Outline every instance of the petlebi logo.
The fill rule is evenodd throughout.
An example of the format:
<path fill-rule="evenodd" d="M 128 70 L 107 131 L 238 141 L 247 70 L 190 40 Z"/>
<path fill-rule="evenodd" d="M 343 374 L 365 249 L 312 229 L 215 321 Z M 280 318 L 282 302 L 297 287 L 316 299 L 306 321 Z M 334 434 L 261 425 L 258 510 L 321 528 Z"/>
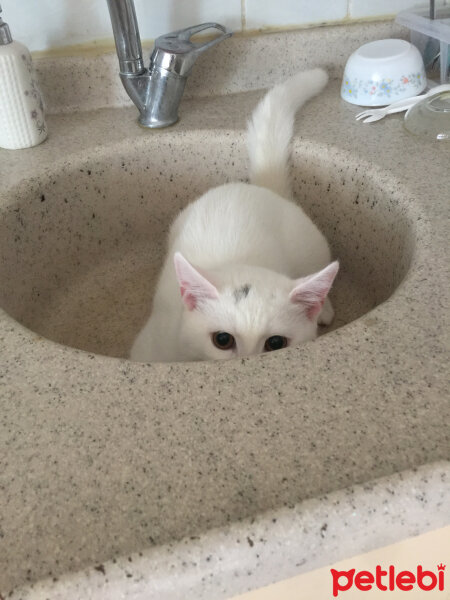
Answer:
<path fill-rule="evenodd" d="M 354 568 L 347 571 L 339 571 L 331 568 L 333 597 L 337 597 L 342 592 L 349 590 L 354 587 L 360 591 L 369 591 L 374 588 L 376 588 L 381 591 L 392 591 L 396 590 L 405 591 L 410 591 L 414 589 L 419 589 L 423 591 L 428 591 L 435 590 L 444 591 L 444 587 L 445 583 L 444 578 L 446 565 L 441 563 L 437 565 L 436 570 L 425 570 L 422 565 L 418 565 L 414 571 L 405 570 L 397 571 L 393 565 L 389 565 L 387 568 L 377 565 L 374 572 L 364 570 L 357 572 Z"/>

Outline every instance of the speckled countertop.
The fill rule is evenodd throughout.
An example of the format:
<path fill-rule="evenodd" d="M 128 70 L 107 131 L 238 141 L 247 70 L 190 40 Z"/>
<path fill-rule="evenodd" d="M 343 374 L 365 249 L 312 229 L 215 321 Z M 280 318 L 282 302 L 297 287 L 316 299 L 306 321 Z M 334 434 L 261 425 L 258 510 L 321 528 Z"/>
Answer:
<path fill-rule="evenodd" d="M 311 344 L 289 351 L 223 363 L 158 364 L 143 365 L 83 352 L 52 343 L 23 328 L 3 312 L 0 317 L 0 545 L 0 593 L 15 598 L 206 598 L 221 598 L 449 523 L 448 348 L 448 218 L 450 146 L 416 140 L 404 131 L 400 115 L 367 127 L 353 120 L 358 109 L 339 100 L 339 81 L 332 81 L 325 94 L 304 109 L 294 151 L 304 148 L 367 171 L 386 193 L 398 194 L 415 223 L 415 248 L 409 272 L 394 294 L 371 312 Z M 8 191 L 22 181 L 84 156 L 98 157 L 111 145 L 125 149 L 136 143 L 144 143 L 147 132 L 133 126 L 134 108 L 127 107 L 49 116 L 50 137 L 42 146 L 19 153 L 0 151 L 0 212 L 8 205 Z M 181 145 L 193 130 L 207 136 L 231 132 L 242 139 L 246 120 L 261 93 L 253 91 L 225 96 L 185 99 L 178 126 L 156 134 Z"/>

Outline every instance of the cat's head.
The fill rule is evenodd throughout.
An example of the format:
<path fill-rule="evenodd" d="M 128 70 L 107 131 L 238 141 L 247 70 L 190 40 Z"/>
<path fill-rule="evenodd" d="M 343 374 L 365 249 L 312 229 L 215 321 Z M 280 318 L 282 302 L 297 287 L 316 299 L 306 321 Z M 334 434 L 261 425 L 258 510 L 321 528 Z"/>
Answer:
<path fill-rule="evenodd" d="M 191 265 L 179 252 L 174 255 L 175 269 L 181 293 L 181 300 L 184 306 L 180 327 L 180 342 L 184 354 L 192 360 L 224 359 L 261 353 L 299 344 L 316 338 L 318 318 L 339 267 L 338 262 L 333 262 L 322 270 L 309 276 L 294 280 L 270 270 L 258 267 L 238 265 L 206 272 Z"/>

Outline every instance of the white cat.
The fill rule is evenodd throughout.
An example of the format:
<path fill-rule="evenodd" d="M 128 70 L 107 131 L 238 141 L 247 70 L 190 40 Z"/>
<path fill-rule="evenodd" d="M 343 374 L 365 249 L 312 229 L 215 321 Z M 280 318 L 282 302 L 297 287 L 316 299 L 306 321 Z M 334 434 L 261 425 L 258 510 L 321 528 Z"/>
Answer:
<path fill-rule="evenodd" d="M 171 228 L 167 255 L 154 298 L 152 314 L 136 339 L 130 353 L 130 359 L 138 361 L 174 361 L 233 358 L 274 350 L 315 339 L 318 323 L 329 324 L 333 318 L 333 310 L 327 295 L 339 268 L 337 261 L 330 264 L 330 252 L 326 239 L 299 207 L 290 201 L 289 153 L 295 113 L 307 100 L 321 91 L 327 83 L 327 75 L 322 69 L 316 69 L 301 73 L 269 91 L 254 111 L 248 130 L 251 184 L 237 183 L 223 185 L 211 190 L 185 208 L 175 220 Z"/>

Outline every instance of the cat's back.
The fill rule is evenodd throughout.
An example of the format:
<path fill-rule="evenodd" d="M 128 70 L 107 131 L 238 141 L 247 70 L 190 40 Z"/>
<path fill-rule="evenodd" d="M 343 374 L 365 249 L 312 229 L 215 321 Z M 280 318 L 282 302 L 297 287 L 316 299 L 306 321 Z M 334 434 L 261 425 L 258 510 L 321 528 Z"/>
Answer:
<path fill-rule="evenodd" d="M 308 256 L 313 249 L 318 255 L 318 262 L 327 261 L 329 253 L 327 243 L 322 235 L 300 207 L 276 194 L 268 189 L 245 183 L 231 183 L 210 190 L 183 210 L 172 225 L 169 243 L 171 254 L 177 250 L 196 265 L 206 268 L 212 268 L 227 263 L 241 263 L 258 265 L 288 272 L 292 270 L 286 263 L 291 256 L 298 256 L 302 249 L 308 248 Z"/>
<path fill-rule="evenodd" d="M 277 214 L 280 215 L 280 210 L 289 210 L 291 203 L 281 198 L 267 189 L 244 183 L 230 183 L 211 189 L 184 209 L 178 216 L 171 228 L 171 241 L 176 238 L 193 241 L 193 237 L 197 238 L 199 230 L 205 238 L 215 239 L 218 233 L 222 237 L 252 226 L 257 229 L 264 225 L 268 219 Z"/>

